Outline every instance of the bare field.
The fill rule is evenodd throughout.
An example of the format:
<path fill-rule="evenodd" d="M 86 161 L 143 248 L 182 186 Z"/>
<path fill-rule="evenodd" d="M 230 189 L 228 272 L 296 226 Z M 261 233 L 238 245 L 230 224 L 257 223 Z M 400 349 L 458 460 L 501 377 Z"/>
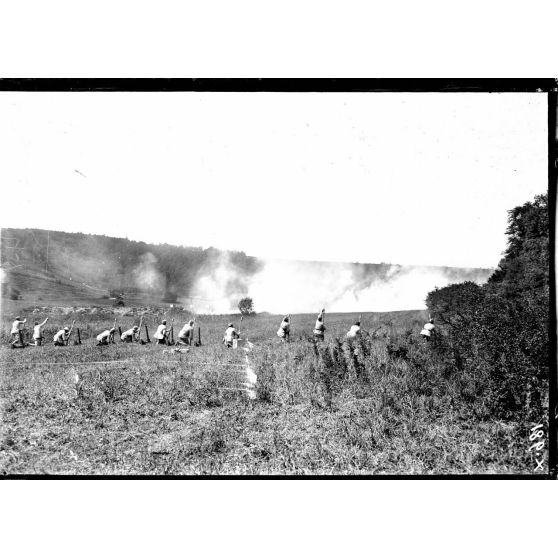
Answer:
<path fill-rule="evenodd" d="M 203 474 L 415 474 L 528 473 L 533 470 L 526 425 L 488 418 L 469 378 L 452 371 L 430 346 L 423 345 L 418 334 L 426 316 L 422 311 L 363 314 L 363 326 L 374 334 L 358 342 L 348 344 L 342 338 L 357 314 L 326 314 L 326 342 L 315 346 L 309 342 L 316 314 L 292 316 L 292 343 L 283 345 L 275 335 L 281 316 L 256 315 L 239 322 L 239 316 L 199 316 L 203 347 L 192 347 L 188 353 L 173 353 L 169 347 L 119 343 L 106 347 L 94 347 L 94 335 L 113 324 L 110 309 L 103 316 L 78 309 L 68 314 L 52 313 L 45 332 L 47 346 L 13 350 L 6 347 L 10 321 L 4 314 L 3 330 L 1 402 L 3 419 L 0 452 L 0 470 L 5 474 L 156 474 L 178 475 Z M 232 321 L 254 345 L 247 358 L 257 377 L 254 399 L 247 394 L 245 352 L 226 348 L 220 343 L 227 322 Z M 58 348 L 51 345 L 52 333 L 75 318 L 84 344 Z M 166 318 L 175 320 L 175 335 L 190 315 L 170 309 Z M 139 314 L 118 317 L 123 330 L 139 322 Z M 152 336 L 157 316 L 145 318 Z"/>

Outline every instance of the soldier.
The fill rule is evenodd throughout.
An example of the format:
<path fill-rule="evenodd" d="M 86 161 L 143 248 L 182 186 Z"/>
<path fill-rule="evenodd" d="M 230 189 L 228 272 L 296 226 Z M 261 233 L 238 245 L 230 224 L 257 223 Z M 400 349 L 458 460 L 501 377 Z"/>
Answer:
<path fill-rule="evenodd" d="M 121 341 L 123 342 L 130 343 L 138 340 L 139 327 L 137 326 L 132 326 L 134 327 L 122 333 L 121 337 Z"/>
<path fill-rule="evenodd" d="M 11 344 L 13 346 L 20 342 L 20 330 L 23 329 L 23 325 L 26 323 L 26 319 L 21 320 L 20 316 L 17 316 L 14 321 L 12 325 L 11 332 L 12 339 Z"/>
<path fill-rule="evenodd" d="M 167 344 L 167 337 L 169 333 L 169 332 L 166 325 L 167 324 L 166 320 L 163 320 L 161 324 L 158 327 L 155 334 L 154 333 L 154 337 L 156 340 L 156 344 Z"/>
<path fill-rule="evenodd" d="M 48 316 L 43 322 L 39 324 L 36 320 L 34 323 L 33 334 L 34 345 L 37 346 L 41 346 L 42 344 L 43 337 L 42 336 L 42 329 L 47 322 L 48 320 Z"/>
<path fill-rule="evenodd" d="M 290 326 L 289 317 L 285 316 L 277 332 L 277 335 L 281 338 L 282 342 L 289 342 L 290 334 Z"/>
<path fill-rule="evenodd" d="M 238 339 L 239 335 L 234 327 L 233 323 L 229 323 L 223 339 L 223 343 L 229 348 L 233 347 L 234 343 L 234 340 Z"/>
<path fill-rule="evenodd" d="M 354 325 L 352 325 L 349 331 L 345 336 L 349 339 L 353 339 L 361 335 L 361 331 L 360 321 L 356 321 Z"/>
<path fill-rule="evenodd" d="M 324 323 L 325 309 L 322 309 L 317 318 L 315 326 L 313 333 L 315 341 L 324 341 L 325 335 L 325 331 L 326 329 Z"/>
<path fill-rule="evenodd" d="M 55 347 L 56 346 L 65 346 L 67 341 L 69 337 L 69 329 L 66 325 L 64 328 L 58 331 L 55 335 L 53 339 Z"/>
<path fill-rule="evenodd" d="M 424 341 L 426 344 L 429 340 L 432 334 L 435 327 L 434 325 L 434 321 L 431 317 L 429 320 L 424 326 L 421 332 L 420 331 L 421 336 L 423 336 Z"/>
<path fill-rule="evenodd" d="M 97 341 L 97 346 L 113 344 L 114 343 L 114 339 L 115 327 L 114 327 L 109 330 L 104 331 L 96 337 Z"/>
<path fill-rule="evenodd" d="M 194 320 L 192 319 L 180 330 L 179 334 L 179 338 L 177 344 L 182 344 L 191 346 L 193 341 L 194 333 Z"/>

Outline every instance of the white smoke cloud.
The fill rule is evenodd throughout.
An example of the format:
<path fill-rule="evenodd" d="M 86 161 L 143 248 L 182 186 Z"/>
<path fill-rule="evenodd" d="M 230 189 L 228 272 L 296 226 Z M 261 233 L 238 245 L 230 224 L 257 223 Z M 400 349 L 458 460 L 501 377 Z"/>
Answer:
<path fill-rule="evenodd" d="M 143 290 L 158 290 L 162 292 L 165 292 L 166 282 L 164 276 L 159 271 L 157 267 L 157 258 L 150 252 L 140 255 L 140 262 L 134 269 L 133 275 L 137 287 Z"/>
<path fill-rule="evenodd" d="M 245 274 L 235 268 L 232 264 L 228 253 L 222 253 L 217 257 L 205 263 L 199 273 L 192 290 L 194 297 L 192 304 L 195 311 L 199 313 L 208 313 L 224 314 L 238 311 L 238 303 L 247 293 Z"/>
<path fill-rule="evenodd" d="M 249 277 L 230 265 L 229 257 L 225 254 L 209 268 L 202 270 L 194 289 L 197 295 L 211 300 L 209 305 L 214 313 L 236 312 L 238 301 L 244 296 L 252 296 L 257 312 L 265 311 L 273 313 L 291 313 L 314 312 L 325 306 L 330 312 L 385 311 L 425 309 L 425 298 L 429 291 L 456 282 L 469 280 L 468 271 L 464 269 L 462 278 L 453 268 L 451 277 L 441 269 L 391 266 L 381 274 L 367 280 L 355 275 L 355 266 L 351 264 L 300 262 L 267 260 L 260 271 Z M 206 303 L 201 305 L 207 311 L 208 307 Z"/>

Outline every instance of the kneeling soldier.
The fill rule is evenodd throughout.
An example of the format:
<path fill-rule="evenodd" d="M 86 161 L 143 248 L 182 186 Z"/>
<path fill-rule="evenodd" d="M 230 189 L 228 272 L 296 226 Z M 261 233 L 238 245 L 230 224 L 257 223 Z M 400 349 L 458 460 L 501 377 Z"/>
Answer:
<path fill-rule="evenodd" d="M 281 338 L 282 342 L 289 342 L 290 334 L 290 328 L 289 317 L 285 316 L 277 332 L 277 335 Z"/>
<path fill-rule="evenodd" d="M 346 335 L 347 338 L 351 339 L 361 335 L 361 332 L 360 321 L 356 321 L 354 325 L 352 325 L 349 331 Z"/>
<path fill-rule="evenodd" d="M 97 341 L 97 346 L 102 345 L 108 345 L 112 343 L 114 343 L 114 337 L 115 329 L 114 327 L 109 330 L 104 331 L 96 337 Z"/>
<path fill-rule="evenodd" d="M 11 331 L 12 341 L 11 340 L 12 347 L 20 342 L 20 330 L 24 327 L 22 326 L 26 323 L 26 319 L 21 320 L 20 316 L 17 316 L 14 321 L 12 325 Z"/>
<path fill-rule="evenodd" d="M 234 340 L 238 339 L 239 335 L 234 327 L 233 323 L 229 323 L 223 339 L 223 343 L 229 348 L 233 347 L 234 343 Z"/>
<path fill-rule="evenodd" d="M 138 340 L 139 335 L 138 334 L 139 330 L 139 326 L 132 326 L 134 327 L 122 333 L 121 337 L 121 341 L 123 342 L 130 343 Z"/>
<path fill-rule="evenodd" d="M 315 326 L 313 333 L 314 335 L 314 339 L 318 341 L 324 341 L 326 327 L 325 329 L 324 321 L 325 309 L 322 309 L 318 316 L 316 321 Z"/>
<path fill-rule="evenodd" d="M 157 344 L 167 344 L 167 337 L 169 333 L 167 329 L 166 323 L 167 324 L 166 320 L 163 320 L 161 324 L 158 327 L 154 336 L 155 339 Z"/>
<path fill-rule="evenodd" d="M 53 339 L 55 347 L 56 346 L 65 346 L 67 341 L 69 338 L 69 329 L 67 326 L 62 329 L 58 331 L 55 335 Z"/>
<path fill-rule="evenodd" d="M 35 347 L 36 346 L 41 346 L 42 344 L 43 337 L 42 336 L 42 329 L 47 322 L 48 320 L 48 316 L 43 322 L 39 324 L 36 320 L 34 323 L 33 338 Z"/>
<path fill-rule="evenodd" d="M 183 344 L 191 346 L 193 341 L 194 333 L 194 320 L 192 319 L 180 330 L 179 335 L 178 344 Z"/>

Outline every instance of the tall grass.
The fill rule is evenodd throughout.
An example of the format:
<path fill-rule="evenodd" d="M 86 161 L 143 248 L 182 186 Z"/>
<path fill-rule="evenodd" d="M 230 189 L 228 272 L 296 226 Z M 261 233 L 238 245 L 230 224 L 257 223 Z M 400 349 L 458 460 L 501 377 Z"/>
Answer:
<path fill-rule="evenodd" d="M 119 344 L 100 348 L 87 341 L 83 346 L 29 348 L 24 350 L 3 350 L 1 395 L 3 416 L 0 468 L 5 473 L 141 474 L 359 474 L 530 473 L 534 468 L 534 459 L 529 452 L 528 425 L 514 417 L 504 420 L 491 416 L 477 379 L 460 370 L 431 344 L 424 345 L 417 336 L 421 320 L 414 315 L 394 319 L 370 337 L 350 343 L 342 339 L 351 319 L 329 317 L 327 342 L 314 344 L 302 333 L 311 330 L 315 316 L 294 316 L 294 342 L 282 345 L 273 335 L 278 317 L 262 316 L 243 321 L 243 327 L 255 344 L 249 358 L 257 376 L 256 397 L 253 401 L 246 396 L 243 351 L 227 349 L 218 343 L 224 317 L 203 321 L 210 333 L 205 335 L 206 344 L 185 354 L 173 354 L 162 347 Z M 100 365 L 74 365 L 73 362 L 119 361 Z M 57 366 L 36 364 L 50 361 Z"/>

